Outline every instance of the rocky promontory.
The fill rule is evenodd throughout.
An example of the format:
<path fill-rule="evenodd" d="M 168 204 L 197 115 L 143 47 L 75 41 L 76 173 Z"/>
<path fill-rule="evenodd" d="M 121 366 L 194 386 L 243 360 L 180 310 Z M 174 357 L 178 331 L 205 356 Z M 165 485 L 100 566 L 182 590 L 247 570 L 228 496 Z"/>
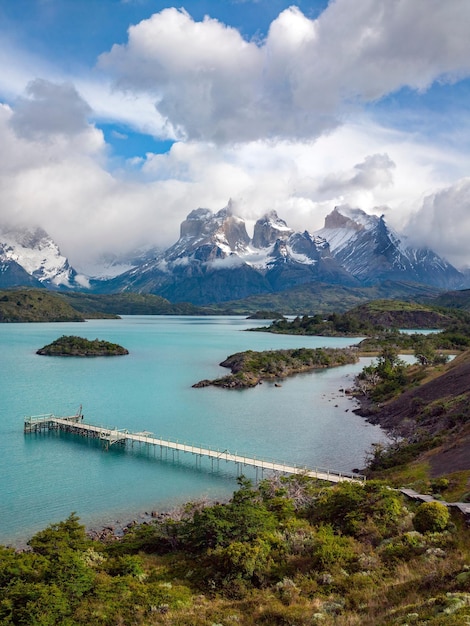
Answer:
<path fill-rule="evenodd" d="M 338 366 L 356 362 L 358 357 L 355 351 L 350 349 L 320 348 L 312 349 L 299 348 L 295 349 L 256 352 L 251 350 L 234 354 L 223 361 L 220 365 L 231 369 L 232 374 L 224 377 L 212 380 L 202 380 L 192 386 L 196 388 L 210 386 L 215 386 L 230 389 L 241 389 L 253 387 L 265 380 L 271 380 L 282 379 L 295 374 L 323 368 Z"/>

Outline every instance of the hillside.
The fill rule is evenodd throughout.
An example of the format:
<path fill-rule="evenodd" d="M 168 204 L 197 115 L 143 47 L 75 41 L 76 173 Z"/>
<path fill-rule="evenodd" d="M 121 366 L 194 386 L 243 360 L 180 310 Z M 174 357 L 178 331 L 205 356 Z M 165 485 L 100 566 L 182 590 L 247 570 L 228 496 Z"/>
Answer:
<path fill-rule="evenodd" d="M 248 315 L 262 310 L 278 312 L 287 315 L 319 314 L 323 315 L 334 312 L 343 312 L 366 302 L 383 298 L 406 300 L 425 300 L 430 304 L 439 293 L 436 289 L 409 283 L 397 283 L 385 282 L 380 285 L 369 287 L 349 287 L 319 283 L 311 283 L 295 287 L 282 292 L 252 296 L 248 298 L 203 307 L 184 302 L 173 303 L 161 296 L 126 292 L 117 294 L 93 294 L 81 292 L 51 292 L 44 289 L 18 288 L 7 290 L 0 290 L 0 297 L 15 298 L 14 294 L 23 293 L 31 294 L 33 307 L 30 311 L 9 306 L 4 308 L 0 300 L 0 315 L 3 310 L 8 313 L 2 321 L 56 321 L 51 312 L 58 307 L 58 300 L 50 301 L 48 297 L 57 297 L 74 310 L 72 314 L 80 318 L 109 317 L 120 315 L 217 315 L 235 314 Z M 32 295 L 37 291 L 40 297 Z M 55 306 L 50 306 L 50 302 L 55 302 Z"/>
<path fill-rule="evenodd" d="M 249 329 L 256 332 L 269 332 L 277 334 L 311 335 L 318 336 L 366 336 L 366 340 L 359 345 L 362 351 L 375 351 L 377 347 L 365 347 L 365 343 L 371 346 L 373 342 L 393 341 L 396 346 L 407 350 L 413 348 L 413 344 L 423 339 L 415 334 L 410 335 L 397 329 L 441 329 L 442 332 L 428 339 L 435 343 L 435 348 L 446 349 L 461 348 L 468 345 L 467 333 L 470 325 L 470 314 L 450 309 L 441 309 L 416 303 L 390 300 L 376 300 L 353 308 L 343 313 L 334 312 L 326 316 L 317 314 L 312 316 L 304 315 L 291 320 L 284 318 L 273 320 L 269 326 Z"/>
<path fill-rule="evenodd" d="M 211 314 L 211 310 L 202 309 L 186 303 L 172 304 L 162 297 L 148 294 L 133 294 L 95 295 L 76 292 L 64 293 L 52 292 L 45 289 L 26 289 L 0 290 L 0 322 L 35 322 L 80 321 L 95 318 L 117 318 L 119 314 L 126 315 L 198 315 Z"/>
<path fill-rule="evenodd" d="M 0 323 L 17 322 L 54 322 L 77 321 L 85 321 L 85 317 L 57 294 L 43 289 L 23 289 L 19 290 L 0 290 Z"/>
<path fill-rule="evenodd" d="M 441 306 L 445 307 L 454 308 L 470 311 L 470 289 L 463 289 L 465 290 L 452 291 L 446 292 L 439 295 L 433 300 L 433 304 L 437 306 Z"/>
<path fill-rule="evenodd" d="M 300 477 L 266 479 L 256 489 L 243 477 L 230 502 L 210 504 L 194 502 L 165 515 L 158 515 L 150 523 L 131 525 L 120 539 L 107 529 L 100 541 L 88 537 L 75 514 L 37 533 L 29 540 L 29 550 L 18 552 L 0 546 L 0 621 L 7 626 L 35 624 L 89 626 L 131 625 L 136 626 L 231 626 L 377 626 L 415 624 L 431 626 L 463 626 L 470 618 L 469 587 L 470 536 L 462 519 L 440 503 L 413 504 L 396 491 L 374 481 L 328 485 Z"/>
<path fill-rule="evenodd" d="M 413 302 L 407 302 L 396 300 L 376 300 L 354 308 L 348 311 L 348 315 L 356 318 L 365 323 L 382 326 L 386 328 L 419 329 L 436 329 L 446 328 L 455 317 L 451 311 L 445 312 L 438 310 L 434 307 L 420 304 Z"/>
<path fill-rule="evenodd" d="M 103 295 L 97 295 L 79 292 L 71 292 L 60 296 L 75 309 L 87 317 L 91 314 L 138 315 L 195 315 L 208 314 L 207 310 L 184 302 L 173 304 L 163 297 L 150 294 L 126 293 Z"/>
<path fill-rule="evenodd" d="M 260 310 L 277 311 L 287 315 L 323 315 L 335 312 L 344 312 L 366 302 L 385 298 L 406 301 L 410 300 L 415 301 L 426 299 L 426 303 L 432 304 L 433 299 L 439 295 L 440 291 L 435 288 L 402 281 L 398 282 L 385 281 L 377 285 L 366 287 L 349 287 L 318 282 L 308 283 L 287 289 L 277 293 L 254 295 L 241 300 L 235 300 L 211 305 L 211 310 L 221 314 L 227 313 L 240 314 L 254 313 Z"/>
<path fill-rule="evenodd" d="M 383 455 L 373 467 L 395 467 L 404 461 L 418 458 L 430 464 L 430 476 L 440 476 L 462 471 L 470 471 L 470 352 L 468 349 L 438 371 L 432 370 L 419 385 L 406 390 L 393 400 L 379 407 L 359 410 L 360 414 L 367 414 L 367 418 L 371 423 L 379 424 L 388 431 L 405 438 L 402 443 Z M 468 488 L 470 491 L 470 473 Z"/>

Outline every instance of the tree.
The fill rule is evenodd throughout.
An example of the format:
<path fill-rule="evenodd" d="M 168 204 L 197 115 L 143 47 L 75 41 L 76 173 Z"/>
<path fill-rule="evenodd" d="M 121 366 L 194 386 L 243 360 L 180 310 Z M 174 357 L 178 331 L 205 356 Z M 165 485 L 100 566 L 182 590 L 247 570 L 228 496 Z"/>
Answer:
<path fill-rule="evenodd" d="M 433 344 L 425 337 L 420 336 L 416 341 L 414 351 L 414 355 L 420 365 L 424 367 L 446 363 L 448 359 L 447 355 L 438 354 Z"/>
<path fill-rule="evenodd" d="M 86 534 L 85 527 L 79 523 L 79 518 L 75 513 L 71 513 L 67 519 L 56 524 L 52 524 L 32 537 L 28 543 L 34 552 L 48 557 L 55 556 L 59 556 L 64 549 L 78 550 L 82 550 L 92 545 L 91 541 Z"/>

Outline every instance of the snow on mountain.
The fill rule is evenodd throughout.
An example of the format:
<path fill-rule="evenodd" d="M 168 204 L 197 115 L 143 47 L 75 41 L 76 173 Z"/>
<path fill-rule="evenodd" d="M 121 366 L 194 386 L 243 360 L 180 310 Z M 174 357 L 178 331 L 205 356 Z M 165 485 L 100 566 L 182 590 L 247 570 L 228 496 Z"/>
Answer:
<path fill-rule="evenodd" d="M 0 262 L 14 262 L 19 266 L 29 275 L 43 285 L 53 289 L 88 287 L 88 281 L 84 276 L 78 275 L 70 265 L 66 257 L 61 254 L 57 245 L 47 233 L 40 228 L 32 229 L 12 229 L 0 232 L 1 247 L 0 252 Z"/>
<path fill-rule="evenodd" d="M 247 231 L 245 221 L 234 213 L 231 202 L 217 213 L 205 208 L 194 209 L 181 224 L 179 241 L 164 251 L 153 248 L 140 249 L 133 254 L 103 256 L 99 264 L 86 269 L 88 275 L 98 278 L 89 282 L 72 268 L 51 238 L 42 229 L 0 232 L 0 286 L 20 284 L 38 284 L 54 289 L 82 289 L 86 287 L 96 292 L 109 293 L 128 291 L 158 294 L 175 302 L 186 301 L 201 304 L 244 298 L 249 295 L 281 291 L 297 285 L 319 282 L 348 286 L 371 285 L 385 280 L 414 282 L 447 289 L 458 288 L 465 284 L 465 276 L 428 248 L 412 248 L 405 239 L 387 225 L 384 216 L 370 215 L 359 209 L 338 206 L 326 217 L 324 228 L 314 233 L 294 231 L 272 210 L 256 221 L 252 238 Z"/>
<path fill-rule="evenodd" d="M 264 249 L 274 244 L 277 239 L 284 239 L 292 235 L 294 231 L 287 226 L 286 222 L 278 217 L 276 211 L 272 210 L 255 222 L 254 232 L 252 240 L 252 246 L 256 249 Z"/>
<path fill-rule="evenodd" d="M 135 268 L 111 281 L 105 288 L 112 290 L 134 290 L 156 293 L 174 301 L 187 300 L 199 304 L 229 300 L 257 293 L 269 293 L 300 284 L 317 281 L 354 285 L 358 281 L 346 273 L 331 255 L 328 243 L 323 239 L 305 232 L 296 234 L 273 210 L 255 222 L 253 238 L 249 238 L 244 220 L 233 213 L 231 203 L 217 213 L 201 208 L 192 211 L 182 223 L 178 241 L 164 252 L 159 258 Z"/>
<path fill-rule="evenodd" d="M 385 279 L 414 281 L 440 287 L 459 287 L 465 278 L 452 265 L 429 249 L 425 248 L 417 249 L 407 244 L 406 238 L 400 235 L 386 224 L 384 216 L 369 215 L 360 209 L 355 209 L 348 207 L 337 207 L 325 218 L 325 227 L 315 233 L 323 238 L 329 243 L 332 254 L 346 270 L 365 284 L 373 284 Z"/>
<path fill-rule="evenodd" d="M 163 254 L 166 263 L 174 261 L 182 257 L 192 257 L 203 262 L 218 258 L 224 258 L 233 254 L 243 254 L 250 240 L 246 230 L 245 221 L 233 214 L 230 202 L 229 205 L 215 214 L 208 209 L 200 208 L 192 211 L 182 223 L 180 229 L 180 239 Z"/>
<path fill-rule="evenodd" d="M 347 207 L 335 207 L 333 211 L 325 217 L 325 224 L 324 228 L 316 232 L 317 236 L 324 238 L 329 244 L 331 252 L 335 254 L 339 252 L 353 241 L 357 239 L 359 234 L 365 231 L 369 231 L 376 227 L 377 217 L 366 213 L 360 209 L 354 209 Z"/>

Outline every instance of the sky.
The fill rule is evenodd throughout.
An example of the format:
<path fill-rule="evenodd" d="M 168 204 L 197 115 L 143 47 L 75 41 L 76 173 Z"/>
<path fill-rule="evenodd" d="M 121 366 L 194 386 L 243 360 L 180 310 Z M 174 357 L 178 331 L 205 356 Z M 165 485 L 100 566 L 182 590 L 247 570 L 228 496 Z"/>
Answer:
<path fill-rule="evenodd" d="M 77 269 L 89 268 L 101 254 L 125 254 L 144 246 L 166 247 L 178 240 L 180 224 L 191 210 L 201 207 L 217 211 L 229 204 L 250 224 L 273 208 L 294 229 L 314 231 L 322 228 L 325 216 L 336 206 L 346 205 L 379 215 L 416 245 L 429 246 L 459 268 L 470 267 L 470 1 L 464 0 L 299 0 L 294 4 L 280 0 L 189 0 L 180 5 L 157 0 L 0 0 L 0 227 L 42 226 L 56 241 Z"/>

